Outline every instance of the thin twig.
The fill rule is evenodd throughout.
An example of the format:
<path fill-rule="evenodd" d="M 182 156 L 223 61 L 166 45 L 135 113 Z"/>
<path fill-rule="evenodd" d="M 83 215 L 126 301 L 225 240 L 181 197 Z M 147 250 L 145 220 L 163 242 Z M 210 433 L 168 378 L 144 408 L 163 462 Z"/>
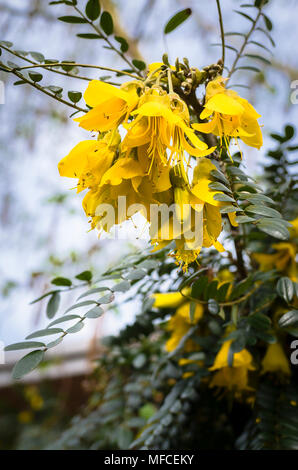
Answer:
<path fill-rule="evenodd" d="M 102 38 L 106 41 L 110 48 L 114 50 L 129 66 L 129 67 L 137 73 L 139 77 L 143 77 L 141 71 L 136 68 L 129 60 L 124 54 L 123 52 L 115 47 L 106 34 L 90 20 L 86 17 L 82 11 L 76 6 L 74 6 L 74 8 L 77 12 Z"/>
<path fill-rule="evenodd" d="M 75 104 L 65 100 L 50 92 L 45 89 L 45 88 L 30 80 L 25 77 L 19 72 L 15 69 L 11 69 L 7 71 L 11 73 L 12 73 L 18 77 L 21 80 L 27 83 L 33 87 L 47 95 L 56 100 L 64 104 L 77 110 L 77 111 L 88 112 L 88 109 L 85 109 L 80 107 Z"/>
<path fill-rule="evenodd" d="M 90 64 L 81 64 L 69 62 L 60 63 L 62 62 L 56 62 L 58 63 L 42 64 L 37 64 L 30 66 L 18 67 L 17 70 L 22 70 L 32 68 L 42 67 L 43 68 L 47 68 L 61 66 L 59 67 L 66 66 L 70 66 L 86 68 L 92 68 L 106 71 L 110 71 L 115 73 L 127 75 L 133 78 L 140 80 L 141 79 L 137 76 L 133 74 L 123 71 L 123 72 L 116 69 L 111 68 L 107 67 L 94 65 Z M 76 77 L 76 75 L 73 76 Z M 51 70 L 54 71 L 56 70 Z M 68 75 L 70 74 L 65 74 Z"/>
<path fill-rule="evenodd" d="M 237 64 L 242 55 L 243 52 L 245 48 L 248 43 L 250 37 L 254 30 L 259 19 L 262 14 L 262 11 L 260 7 L 259 10 L 255 20 L 253 20 L 251 28 L 245 36 L 244 41 L 239 51 L 236 56 L 229 73 L 228 76 L 229 79 L 235 71 L 236 69 Z"/>
<path fill-rule="evenodd" d="M 221 11 L 220 0 L 216 0 L 218 12 L 220 29 L 221 34 L 222 50 L 222 64 L 224 68 L 225 60 L 225 39 L 223 23 L 222 13 Z"/>

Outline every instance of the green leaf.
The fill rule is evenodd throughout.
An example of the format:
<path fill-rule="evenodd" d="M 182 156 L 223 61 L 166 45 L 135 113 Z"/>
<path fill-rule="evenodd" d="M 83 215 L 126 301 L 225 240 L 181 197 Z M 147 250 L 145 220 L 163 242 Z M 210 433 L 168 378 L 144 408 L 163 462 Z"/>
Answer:
<path fill-rule="evenodd" d="M 108 287 L 97 287 L 99 288 L 94 288 L 90 289 L 79 296 L 77 300 L 78 300 L 85 297 L 93 294 L 96 293 L 102 292 L 108 290 L 112 290 Z"/>
<path fill-rule="evenodd" d="M 88 270 L 86 271 L 84 271 L 79 274 L 75 276 L 76 279 L 85 281 L 90 282 L 92 278 L 92 272 Z"/>
<path fill-rule="evenodd" d="M 251 277 L 247 277 L 249 278 L 243 280 L 234 286 L 229 298 L 231 300 L 237 299 L 238 298 L 248 291 L 248 288 L 252 286 L 253 281 Z"/>
<path fill-rule="evenodd" d="M 75 325 L 71 327 L 66 330 L 67 333 L 71 334 L 75 333 L 79 331 L 84 327 L 84 323 L 81 321 L 79 321 L 79 322 L 75 324 Z"/>
<path fill-rule="evenodd" d="M 220 309 L 218 304 L 215 299 L 209 299 L 208 302 L 208 309 L 211 314 L 216 315 L 218 314 Z"/>
<path fill-rule="evenodd" d="M 44 294 L 38 298 L 30 302 L 30 306 L 31 305 L 38 302 L 39 301 L 48 296 L 51 295 L 56 292 L 61 292 L 58 290 L 53 290 L 55 291 L 50 291 Z"/>
<path fill-rule="evenodd" d="M 68 72 L 75 68 L 76 65 L 74 61 L 65 61 L 67 60 L 61 62 L 62 65 L 63 63 L 62 68 L 63 70 L 67 72 Z"/>
<path fill-rule="evenodd" d="M 72 285 L 71 279 L 70 281 L 69 279 L 62 277 L 57 277 L 52 280 L 51 283 L 58 286 L 68 286 L 68 287 Z"/>
<path fill-rule="evenodd" d="M 90 305 L 95 304 L 97 304 L 97 302 L 92 300 L 88 300 L 86 301 L 80 302 L 68 308 L 65 313 L 66 313 L 74 309 L 79 308 Z"/>
<path fill-rule="evenodd" d="M 8 48 L 11 48 L 13 45 L 13 43 L 8 41 L 1 40 L 0 42 L 0 46 L 2 45 Z"/>
<path fill-rule="evenodd" d="M 225 194 L 215 194 L 213 197 L 213 199 L 217 201 L 228 202 L 236 202 L 233 197 L 231 197 Z"/>
<path fill-rule="evenodd" d="M 219 180 L 223 182 L 225 184 L 229 186 L 230 184 L 228 180 L 223 173 L 219 170 L 213 170 L 212 169 L 211 174 L 214 178 Z"/>
<path fill-rule="evenodd" d="M 225 283 L 221 285 L 218 289 L 217 294 L 217 300 L 220 302 L 222 302 L 226 300 L 227 293 L 231 284 L 230 282 L 225 282 Z"/>
<path fill-rule="evenodd" d="M 59 333 L 64 333 L 64 331 L 62 329 L 58 328 L 49 328 L 45 329 L 39 330 L 27 336 L 26 339 L 31 339 L 39 337 L 46 336 Z"/>
<path fill-rule="evenodd" d="M 266 35 L 270 41 L 273 47 L 275 47 L 275 43 L 271 36 L 268 32 L 269 31 L 267 31 L 260 27 L 258 27 L 257 26 L 256 31 L 260 31 Z"/>
<path fill-rule="evenodd" d="M 38 62 L 44 62 L 45 58 L 44 55 L 39 52 L 31 51 L 30 52 L 30 56 L 31 54 L 32 58 Z"/>
<path fill-rule="evenodd" d="M 143 70 L 147 67 L 146 66 L 145 62 L 142 61 L 137 59 L 133 59 L 135 60 L 132 60 L 133 65 L 137 68 L 142 71 Z"/>
<path fill-rule="evenodd" d="M 232 193 L 232 191 L 227 187 L 223 184 L 219 182 L 211 182 L 213 183 L 209 183 L 208 187 L 213 190 L 218 190 L 220 191 Z"/>
<path fill-rule="evenodd" d="M 79 102 L 82 97 L 82 93 L 78 91 L 69 91 L 68 94 L 69 99 L 74 103 L 75 103 Z"/>
<path fill-rule="evenodd" d="M 255 220 L 254 218 L 247 216 L 239 215 L 241 216 L 237 216 L 235 220 L 236 220 L 236 222 L 240 224 L 243 223 L 247 223 Z"/>
<path fill-rule="evenodd" d="M 263 13 L 263 17 L 265 21 L 266 28 L 269 30 L 267 31 L 271 31 L 273 29 L 273 25 L 269 17 Z"/>
<path fill-rule="evenodd" d="M 129 281 L 123 280 L 125 281 L 119 282 L 121 283 L 116 284 L 112 287 L 112 291 L 115 292 L 126 292 L 130 289 L 131 285 Z"/>
<path fill-rule="evenodd" d="M 242 210 L 237 207 L 232 205 L 230 205 L 220 208 L 220 213 L 224 214 L 227 213 L 236 212 L 240 210 Z"/>
<path fill-rule="evenodd" d="M 55 292 L 50 298 L 48 302 L 46 312 L 47 316 L 49 319 L 53 318 L 58 310 L 60 303 L 60 294 L 59 292 Z"/>
<path fill-rule="evenodd" d="M 239 67 L 238 67 L 234 70 L 246 70 L 255 72 L 259 73 L 262 71 L 258 68 L 253 66 L 241 66 Z"/>
<path fill-rule="evenodd" d="M 88 311 L 84 316 L 85 318 L 89 318 L 94 319 L 100 317 L 104 312 L 104 310 L 99 306 L 96 307 Z"/>
<path fill-rule="evenodd" d="M 254 204 L 259 203 L 266 202 L 271 204 L 275 204 L 275 201 L 274 201 L 270 198 L 269 197 L 262 194 L 255 194 L 243 192 L 239 192 L 236 196 L 240 199 L 247 200 L 252 203 Z"/>
<path fill-rule="evenodd" d="M 247 54 L 249 53 L 245 54 L 244 53 L 243 57 L 246 57 L 254 59 L 263 61 L 265 64 L 270 65 L 271 65 L 271 61 L 267 59 L 262 56 L 255 54 Z"/>
<path fill-rule="evenodd" d="M 139 280 L 143 278 L 147 275 L 147 272 L 145 270 L 141 269 L 135 269 L 131 271 L 126 275 L 126 279 L 129 280 Z"/>
<path fill-rule="evenodd" d="M 85 11 L 86 11 L 86 16 L 92 21 L 94 21 L 99 17 L 100 13 L 100 4 L 99 0 L 88 0 Z"/>
<path fill-rule="evenodd" d="M 254 19 L 250 16 L 243 12 L 236 10 L 233 11 L 240 15 L 252 22 L 254 22 Z"/>
<path fill-rule="evenodd" d="M 267 47 L 259 42 L 252 40 L 247 43 L 249 44 L 253 44 L 259 47 L 260 47 L 265 50 L 271 54 L 272 54 L 271 50 Z"/>
<path fill-rule="evenodd" d="M 291 140 L 293 137 L 295 133 L 295 131 L 294 127 L 290 125 L 286 125 L 284 129 L 285 131 L 285 141 Z"/>
<path fill-rule="evenodd" d="M 31 71 L 27 73 L 33 82 L 38 82 L 42 80 L 43 76 L 42 74 L 37 72 Z"/>
<path fill-rule="evenodd" d="M 77 37 L 87 39 L 102 39 L 102 36 L 97 34 L 91 33 L 81 33 L 77 34 Z"/>
<path fill-rule="evenodd" d="M 63 336 L 60 337 L 55 340 L 50 342 L 46 345 L 47 349 L 50 349 L 56 346 L 62 342 L 63 340 Z"/>
<path fill-rule="evenodd" d="M 189 7 L 178 12 L 172 17 L 170 19 L 167 23 L 164 29 L 164 34 L 168 34 L 174 30 L 179 26 L 185 21 L 187 20 L 192 13 L 192 11 Z"/>
<path fill-rule="evenodd" d="M 226 31 L 225 36 L 240 36 L 244 37 L 247 36 L 243 33 L 237 32 L 227 32 Z"/>
<path fill-rule="evenodd" d="M 82 318 L 78 315 L 72 314 L 70 315 L 64 315 L 64 316 L 57 319 L 52 322 L 48 325 L 48 329 L 49 328 L 57 324 L 58 324 L 75 319 Z"/>
<path fill-rule="evenodd" d="M 113 293 L 112 294 L 108 294 L 100 298 L 97 302 L 97 303 L 102 304 L 106 304 L 111 303 L 114 299 L 115 297 Z"/>
<path fill-rule="evenodd" d="M 133 359 L 132 364 L 135 367 L 133 368 L 139 369 L 143 367 L 146 363 L 147 362 L 147 358 L 145 354 L 144 353 L 140 353 Z"/>
<path fill-rule="evenodd" d="M 293 325 L 298 324 L 298 310 L 292 310 L 281 316 L 281 317 L 278 322 L 278 323 L 281 328 L 285 328 Z"/>
<path fill-rule="evenodd" d="M 287 228 L 279 222 L 277 222 L 277 219 L 268 219 L 270 218 L 262 219 L 264 218 L 257 220 L 257 227 L 262 231 L 275 238 L 283 240 L 287 240 L 289 237 L 289 232 Z"/>
<path fill-rule="evenodd" d="M 63 92 L 63 88 L 62 87 L 54 86 L 51 85 L 47 87 L 50 91 L 54 93 L 55 95 L 60 94 Z"/>
<path fill-rule="evenodd" d="M 128 48 L 129 50 L 129 45 L 125 38 L 119 36 L 115 36 L 115 40 L 120 43 L 120 48 L 123 53 L 127 52 Z"/>
<path fill-rule="evenodd" d="M 19 379 L 36 368 L 44 358 L 44 352 L 41 350 L 36 350 L 31 352 L 19 360 L 15 365 L 13 369 L 12 374 L 13 379 Z"/>
<path fill-rule="evenodd" d="M 277 211 L 264 205 L 250 205 L 245 208 L 245 212 L 249 212 L 252 213 L 269 217 L 273 217 L 281 218 L 281 214 Z"/>
<path fill-rule="evenodd" d="M 112 17 L 109 12 L 105 11 L 104 11 L 101 16 L 100 21 L 100 25 L 105 34 L 109 36 L 109 35 L 113 33 L 114 28 L 113 21 Z"/>
<path fill-rule="evenodd" d="M 278 295 L 281 297 L 288 303 L 291 301 L 294 295 L 294 286 L 292 280 L 287 277 L 283 277 L 278 280 L 276 288 L 277 290 Z"/>
<path fill-rule="evenodd" d="M 63 17 L 58 17 L 58 21 L 59 20 L 63 22 L 69 23 L 78 24 L 88 23 L 87 20 L 81 17 L 77 16 L 61 16 Z"/>
<path fill-rule="evenodd" d="M 207 287 L 208 283 L 208 277 L 206 276 L 201 276 L 198 280 L 193 283 L 192 287 L 191 296 L 197 299 L 203 298 L 202 297 Z"/>
<path fill-rule="evenodd" d="M 36 348 L 45 347 L 45 344 L 41 342 L 29 341 L 25 342 L 20 342 L 9 345 L 4 348 L 5 351 L 12 351 L 26 349 L 31 349 Z"/>
<path fill-rule="evenodd" d="M 247 317 L 247 321 L 251 326 L 257 330 L 262 330 L 267 331 L 271 326 L 271 321 L 269 317 L 263 314 L 259 313 L 254 314 Z"/>

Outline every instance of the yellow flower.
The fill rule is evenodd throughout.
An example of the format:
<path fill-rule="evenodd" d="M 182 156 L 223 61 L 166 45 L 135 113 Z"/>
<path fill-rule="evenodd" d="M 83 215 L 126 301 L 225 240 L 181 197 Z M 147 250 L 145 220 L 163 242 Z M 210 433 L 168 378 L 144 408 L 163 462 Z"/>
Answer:
<path fill-rule="evenodd" d="M 193 124 L 193 128 L 204 133 L 211 133 L 224 138 L 227 144 L 229 143 L 229 138 L 235 138 L 239 137 L 245 143 L 250 146 L 260 149 L 263 143 L 261 130 L 257 120 L 260 116 L 249 102 L 241 97 L 234 91 L 225 89 L 224 79 L 219 77 L 209 82 L 206 88 L 206 100 L 203 111 L 200 116 L 201 120 L 212 119 L 206 123 L 197 123 Z"/>
<path fill-rule="evenodd" d="M 77 191 L 78 193 L 86 188 L 90 188 L 99 185 L 103 175 L 111 166 L 118 146 L 120 142 L 120 136 L 118 131 L 112 133 L 108 133 L 100 140 L 90 140 L 82 141 L 73 148 L 70 153 L 59 162 L 58 169 L 61 176 L 72 178 L 78 178 Z"/>
<path fill-rule="evenodd" d="M 285 354 L 281 344 L 277 342 L 278 343 L 269 344 L 265 355 L 262 361 L 262 374 L 269 373 L 279 373 L 287 376 L 291 374 L 291 371 L 288 358 Z"/>
<path fill-rule="evenodd" d="M 208 158 L 200 158 L 194 170 L 193 183 L 191 188 L 187 182 L 184 183 L 183 175 L 181 175 L 182 183 L 179 182 L 179 175 L 175 175 L 175 180 L 173 177 L 174 193 L 174 202 L 179 205 L 184 204 L 188 205 L 188 222 L 184 224 L 184 219 L 185 213 L 176 215 L 176 220 L 183 222 L 183 223 L 176 225 L 172 215 L 161 228 L 159 225 L 157 233 L 152 230 L 150 231 L 152 243 L 156 243 L 159 248 L 167 245 L 171 240 L 175 240 L 176 247 L 175 256 L 179 264 L 185 269 L 187 269 L 187 265 L 195 261 L 200 253 L 201 247 L 210 247 L 212 246 L 220 252 L 225 251 L 218 239 L 222 229 L 222 220 L 220 209 L 225 203 L 214 200 L 214 195 L 221 192 L 210 190 L 209 185 L 212 181 L 211 171 L 217 169 Z M 199 224 L 198 219 L 201 213 L 202 219 L 202 224 Z M 200 228 L 202 231 L 201 238 L 199 232 Z"/>
<path fill-rule="evenodd" d="M 116 127 L 124 120 L 126 120 L 131 112 L 136 106 L 139 100 L 138 91 L 142 86 L 142 82 L 134 81 L 125 83 L 119 88 L 98 80 L 91 80 L 84 94 L 84 98 L 88 106 L 94 108 L 81 117 L 74 119 L 80 126 L 87 130 L 104 132 L 112 129 Z"/>
<path fill-rule="evenodd" d="M 154 298 L 154 302 L 153 307 L 158 308 L 176 308 L 185 302 L 185 297 L 179 292 L 171 292 L 167 293 L 156 293 L 151 296 Z"/>
<path fill-rule="evenodd" d="M 18 417 L 18 421 L 23 424 L 27 424 L 33 421 L 33 417 L 34 417 L 32 412 L 30 411 L 21 411 L 23 412 L 19 412 L 17 416 Z"/>
<path fill-rule="evenodd" d="M 192 325 L 196 324 L 203 316 L 203 306 L 200 304 L 196 304 L 194 314 L 193 320 L 191 320 L 190 311 L 190 302 L 186 302 L 177 309 L 175 313 L 168 322 L 167 327 L 168 330 L 171 331 L 171 335 L 166 344 L 166 350 L 170 352 L 176 349 L 182 339 L 187 333 Z M 197 345 L 191 340 L 187 340 L 184 350 L 185 352 L 189 352 L 194 351 L 198 349 Z"/>
<path fill-rule="evenodd" d="M 213 366 L 208 369 L 211 371 L 216 371 L 210 382 L 210 387 L 218 386 L 219 387 L 224 387 L 232 391 L 236 391 L 251 390 L 248 386 L 248 370 L 255 370 L 255 368 L 252 364 L 253 357 L 248 350 L 244 349 L 239 352 L 233 354 L 233 364 L 230 368 L 228 361 L 228 355 L 232 340 L 229 340 L 224 342 L 216 356 Z"/>
<path fill-rule="evenodd" d="M 132 158 L 119 158 L 102 176 L 100 185 L 91 189 L 86 195 L 83 201 L 83 207 L 87 216 L 92 218 L 92 222 L 91 227 L 108 232 L 114 225 L 119 224 L 131 218 L 136 212 L 140 212 L 146 217 L 149 213 L 149 207 L 152 197 L 150 185 L 146 182 L 144 173 L 138 161 Z M 119 208 L 119 197 L 126 196 L 125 209 Z M 111 209 L 111 213 L 109 219 L 104 206 L 108 204 Z M 98 208 L 102 213 L 98 215 Z M 130 213 L 126 212 L 129 207 Z M 144 208 L 143 212 L 139 209 Z"/>
<path fill-rule="evenodd" d="M 261 253 L 253 253 L 252 256 L 255 261 L 259 264 L 262 271 L 267 271 L 275 268 L 277 270 L 284 273 L 296 283 L 297 277 L 297 262 L 296 264 L 297 245 L 293 239 L 297 236 L 298 232 L 298 218 L 290 222 L 293 225 L 290 229 L 290 238 L 294 241 L 285 242 L 281 242 L 273 244 L 272 243 L 272 247 L 276 252 L 271 254 Z"/>
<path fill-rule="evenodd" d="M 151 163 L 156 160 L 158 164 L 166 165 L 172 162 L 184 161 L 184 151 L 188 152 L 192 156 L 200 157 L 212 153 L 214 148 L 208 149 L 207 145 L 198 138 L 195 133 L 189 126 L 189 113 L 186 105 L 177 94 L 167 94 L 159 88 L 153 88 L 146 93 L 141 98 L 137 109 L 130 114 L 137 117 L 131 123 L 127 125 L 128 131 L 123 143 L 123 149 L 137 147 L 141 145 L 148 144 L 148 155 Z M 166 149 L 169 149 L 169 155 L 166 154 Z M 190 141 L 191 145 L 187 142 Z"/>

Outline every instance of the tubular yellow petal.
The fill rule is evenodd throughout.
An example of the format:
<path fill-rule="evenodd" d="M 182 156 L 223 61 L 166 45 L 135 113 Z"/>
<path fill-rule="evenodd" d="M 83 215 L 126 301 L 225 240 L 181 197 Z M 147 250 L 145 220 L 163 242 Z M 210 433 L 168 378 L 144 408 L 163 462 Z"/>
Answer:
<path fill-rule="evenodd" d="M 240 115 L 244 112 L 244 108 L 238 101 L 224 93 L 220 93 L 215 95 L 206 103 L 205 107 L 209 110 L 220 113 L 230 115 Z"/>
<path fill-rule="evenodd" d="M 99 142 L 94 140 L 87 140 L 81 142 L 74 147 L 69 154 L 62 159 L 58 165 L 59 175 L 72 178 L 79 178 L 84 170 L 87 164 L 88 154 L 94 150 L 99 147 Z"/>

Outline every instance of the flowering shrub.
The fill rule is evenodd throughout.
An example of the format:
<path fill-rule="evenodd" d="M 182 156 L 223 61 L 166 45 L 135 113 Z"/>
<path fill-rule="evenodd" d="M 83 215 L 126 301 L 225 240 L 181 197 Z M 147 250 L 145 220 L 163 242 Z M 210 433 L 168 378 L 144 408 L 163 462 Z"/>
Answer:
<path fill-rule="evenodd" d="M 125 61 L 125 70 L 116 70 L 102 66 L 50 61 L 44 58 L 34 61 L 13 50 L 11 43 L 1 42 L 2 50 L 28 62 L 25 66 L 2 62 L 2 69 L 66 105 L 74 107 L 74 121 L 89 133 L 89 139 L 79 142 L 58 164 L 60 176 L 75 179 L 77 193 L 85 192 L 82 204 L 91 226 L 98 234 L 109 233 L 139 212 L 149 229 L 148 249 L 130 257 L 97 278 L 89 270 L 79 274 L 74 281 L 62 276 L 51 281 L 55 287 L 36 301 L 49 296 L 47 311 L 50 322 L 47 328 L 33 333 L 23 342 L 8 346 L 6 350 L 31 349 L 15 366 L 13 374 L 16 380 L 35 368 L 43 361 L 46 351 L 60 343 L 69 334 L 79 332 L 86 321 L 101 317 L 105 306 L 117 301 L 117 292 L 141 300 L 142 308 L 132 324 L 125 327 L 118 335 L 104 340 L 105 353 L 99 358 L 94 374 L 99 379 L 85 417 L 79 417 L 57 442 L 53 443 L 53 448 L 109 448 L 176 449 L 195 448 L 298 449 L 297 371 L 291 355 L 292 341 L 297 335 L 298 314 L 296 257 L 298 232 L 297 197 L 294 171 L 287 171 L 297 146 L 289 144 L 295 133 L 292 125 L 285 126 L 284 133 L 271 135 L 278 147 L 267 152 L 262 173 L 257 181 L 245 170 L 242 159 L 248 145 L 259 156 L 263 145 L 261 117 L 251 104 L 230 87 L 230 79 L 238 68 L 249 70 L 254 67 L 237 65 L 260 21 L 265 20 L 264 34 L 270 38 L 271 23 L 264 11 L 267 1 L 255 1 L 250 5 L 257 13 L 230 70 L 225 66 L 226 44 L 219 0 L 216 2 L 220 21 L 222 56 L 217 62 L 198 69 L 185 58 L 170 64 L 166 53 L 161 62 L 148 65 L 126 54 L 129 46 L 125 38 L 115 36 L 112 41 L 113 20 L 107 11 L 101 13 L 98 0 L 88 0 L 85 12 L 74 0 L 61 2 L 75 10 L 75 16 L 60 17 L 62 21 L 90 25 L 97 36 Z M 39 84 L 43 74 L 31 71 L 41 69 L 73 76 L 84 66 L 105 69 L 126 80 L 116 85 L 103 78 L 90 80 L 83 97 L 86 105 L 79 105 L 81 93 L 72 91 L 63 99 L 62 89 Z M 82 291 L 77 303 L 56 319 L 61 293 L 80 287 Z M 165 35 L 173 30 L 191 14 L 187 8 L 173 16 L 165 27 Z M 49 343 L 35 340 L 55 334 L 55 339 Z M 86 313 L 79 315 L 72 311 L 83 307 Z M 31 70 L 27 78 L 23 69 Z"/>

